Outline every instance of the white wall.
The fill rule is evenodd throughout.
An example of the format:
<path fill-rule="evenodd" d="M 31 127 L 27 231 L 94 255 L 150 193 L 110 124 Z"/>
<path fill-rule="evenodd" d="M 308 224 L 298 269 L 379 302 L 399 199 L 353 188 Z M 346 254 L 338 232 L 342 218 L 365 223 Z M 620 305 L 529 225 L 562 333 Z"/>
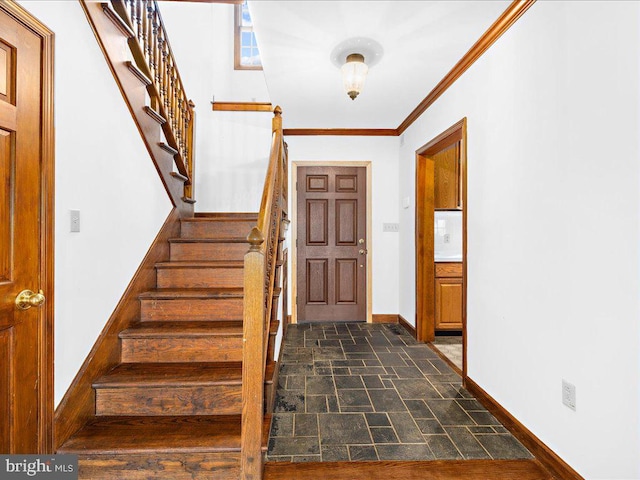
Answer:
<path fill-rule="evenodd" d="M 55 32 L 55 125 L 56 129 L 55 268 L 55 401 L 57 405 L 86 357 L 171 209 L 171 204 L 82 10 L 79 2 L 49 1 L 24 1 L 20 3 Z M 70 209 L 81 211 L 81 233 L 69 233 Z"/>
<path fill-rule="evenodd" d="M 262 71 L 234 70 L 233 18 L 233 5 L 172 2 L 163 2 L 160 7 L 175 57 L 188 95 L 196 105 L 196 158 L 195 162 L 196 180 L 196 211 L 258 211 L 269 154 L 271 137 L 271 113 L 228 112 L 212 111 L 211 102 L 214 96 L 216 101 L 246 102 L 269 102 L 269 96 Z"/>
<path fill-rule="evenodd" d="M 369 242 L 369 251 L 372 256 L 372 278 L 373 302 L 372 309 L 374 314 L 398 314 L 398 233 L 382 232 L 382 223 L 398 223 L 398 137 L 333 137 L 323 136 L 305 137 L 291 136 L 286 138 L 289 148 L 289 162 L 318 161 L 371 161 L 372 175 L 372 238 Z M 294 188 L 290 186 L 290 202 L 295 201 Z M 291 175 L 290 182 L 295 182 Z M 293 305 L 291 299 L 288 305 Z"/>
<path fill-rule="evenodd" d="M 400 314 L 413 321 L 415 313 L 414 232 L 415 150 L 461 118 L 468 117 L 468 338 L 468 374 L 474 380 L 586 479 L 640 479 L 639 368 L 639 253 L 640 181 L 639 106 L 640 15 L 638 2 L 538 2 L 405 133 L 405 144 L 400 150 L 400 197 L 411 196 L 412 207 L 400 213 Z M 561 404 L 561 382 L 563 378 L 576 385 L 577 411 L 572 411 Z"/>

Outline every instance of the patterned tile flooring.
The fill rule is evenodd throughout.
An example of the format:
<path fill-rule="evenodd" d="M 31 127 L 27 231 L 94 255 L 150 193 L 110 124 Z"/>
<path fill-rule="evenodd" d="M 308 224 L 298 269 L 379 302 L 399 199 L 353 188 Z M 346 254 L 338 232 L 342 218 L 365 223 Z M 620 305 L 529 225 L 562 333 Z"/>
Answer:
<path fill-rule="evenodd" d="M 533 457 L 512 435 L 461 386 L 461 378 L 427 346 L 418 343 L 398 324 L 331 323 L 289 325 L 283 347 L 281 368 L 268 448 L 268 461 L 349 461 L 384 460 L 484 459 L 528 459 Z"/>

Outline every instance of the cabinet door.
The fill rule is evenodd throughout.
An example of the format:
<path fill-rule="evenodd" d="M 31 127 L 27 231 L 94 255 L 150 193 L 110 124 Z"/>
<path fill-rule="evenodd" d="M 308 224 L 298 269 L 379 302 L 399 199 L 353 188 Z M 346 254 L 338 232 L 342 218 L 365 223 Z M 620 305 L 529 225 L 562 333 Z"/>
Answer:
<path fill-rule="evenodd" d="M 436 319 L 435 326 L 436 330 L 458 330 L 462 329 L 463 295 L 463 283 L 462 278 L 436 278 Z"/>
<path fill-rule="evenodd" d="M 457 143 L 434 155 L 435 167 L 434 196 L 434 209 L 461 209 L 460 192 L 460 142 Z"/>

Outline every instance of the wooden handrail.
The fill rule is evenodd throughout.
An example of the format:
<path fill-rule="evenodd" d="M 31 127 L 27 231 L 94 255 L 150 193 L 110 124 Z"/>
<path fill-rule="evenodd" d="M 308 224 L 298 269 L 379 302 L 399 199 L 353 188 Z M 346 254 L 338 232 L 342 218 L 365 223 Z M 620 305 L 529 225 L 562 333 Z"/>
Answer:
<path fill-rule="evenodd" d="M 162 126 L 168 144 L 178 152 L 174 157 L 177 170 L 188 179 L 185 183 L 185 199 L 189 200 L 193 199 L 194 146 L 195 106 L 187 96 L 176 63 L 161 14 L 156 0 L 111 0 L 114 9 L 131 29 L 133 35 L 129 39 L 129 45 L 132 51 L 136 65 L 152 82 L 148 87 L 151 100 L 151 108 L 159 113 L 166 121 Z"/>
<path fill-rule="evenodd" d="M 279 270 L 282 266 L 284 231 L 283 226 L 287 221 L 287 174 L 288 168 L 287 149 L 283 139 L 281 108 L 276 106 L 272 123 L 272 145 L 257 224 L 252 230 L 248 238 L 251 247 L 244 260 L 243 366 L 243 394 L 241 444 L 241 480 L 262 480 L 263 461 L 261 447 L 262 439 L 262 426 L 264 419 L 264 387 L 270 327 L 272 321 L 277 320 L 279 288 L 282 279 Z"/>

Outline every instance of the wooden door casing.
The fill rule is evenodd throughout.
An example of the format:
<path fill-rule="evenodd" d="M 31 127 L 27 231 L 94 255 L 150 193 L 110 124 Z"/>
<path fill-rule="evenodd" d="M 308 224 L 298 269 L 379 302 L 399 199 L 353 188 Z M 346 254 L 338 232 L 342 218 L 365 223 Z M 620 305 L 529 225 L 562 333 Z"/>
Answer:
<path fill-rule="evenodd" d="M 0 12 L 0 299 L 0 453 L 46 453 L 52 450 L 53 382 L 53 177 L 53 34 L 23 8 L 12 2 L 1 2 Z M 49 301 L 42 307 L 19 310 L 13 301 L 21 291 L 26 289 L 34 291 L 43 290 Z"/>
<path fill-rule="evenodd" d="M 297 320 L 301 322 L 346 321 L 365 321 L 367 317 L 367 249 L 366 168 L 347 166 L 298 166 L 297 174 Z"/>
<path fill-rule="evenodd" d="M 458 208 L 462 210 L 463 225 L 462 272 L 462 285 L 453 287 L 447 293 L 456 291 L 461 287 L 462 293 L 463 379 L 466 378 L 466 310 L 467 282 L 466 277 L 467 225 L 466 180 L 466 118 L 463 118 L 416 151 L 416 214 L 415 219 L 416 235 L 415 239 L 416 249 L 415 255 L 416 265 L 416 335 L 419 342 L 431 342 L 435 339 L 436 321 L 436 265 L 434 259 L 434 215 L 436 195 L 436 159 L 442 160 L 444 153 L 455 154 L 459 159 L 459 165 L 453 169 L 453 178 L 459 177 L 459 186 L 455 191 L 451 188 L 454 184 L 447 182 L 449 199 L 457 198 Z"/>

